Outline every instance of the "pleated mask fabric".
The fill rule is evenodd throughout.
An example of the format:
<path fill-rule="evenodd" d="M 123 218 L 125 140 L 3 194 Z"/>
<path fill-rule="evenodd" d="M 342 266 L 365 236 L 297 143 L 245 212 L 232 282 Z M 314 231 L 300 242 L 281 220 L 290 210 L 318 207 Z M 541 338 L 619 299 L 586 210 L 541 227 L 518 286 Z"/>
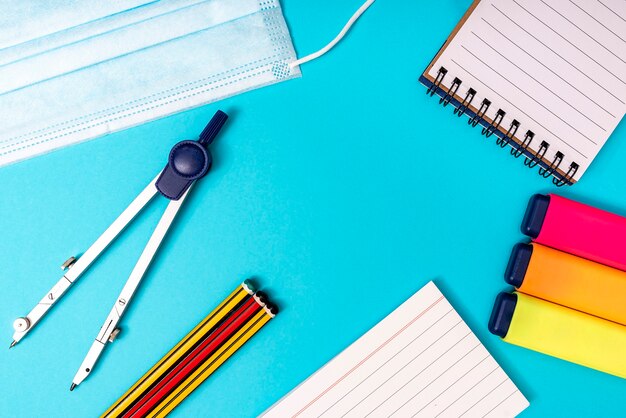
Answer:
<path fill-rule="evenodd" d="M 0 166 L 208 103 L 249 90 L 301 76 L 299 67 L 291 65 L 296 59 L 293 44 L 278 0 L 119 0 L 114 2 L 90 0 L 48 0 L 19 2 L 0 0 L 3 12 L 0 16 L 0 105 Z"/>

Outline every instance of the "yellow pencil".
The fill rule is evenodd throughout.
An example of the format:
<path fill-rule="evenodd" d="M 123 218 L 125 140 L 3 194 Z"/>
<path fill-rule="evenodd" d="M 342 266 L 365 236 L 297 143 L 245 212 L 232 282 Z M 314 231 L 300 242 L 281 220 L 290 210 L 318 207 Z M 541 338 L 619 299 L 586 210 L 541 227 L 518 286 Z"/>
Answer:
<path fill-rule="evenodd" d="M 161 418 L 166 416 L 205 380 L 230 357 L 261 328 L 271 319 L 275 316 L 277 310 L 275 306 L 268 303 L 265 307 L 254 316 L 221 347 L 211 356 L 193 373 L 186 379 L 169 395 L 152 410 L 146 417 L 153 418 Z"/>
<path fill-rule="evenodd" d="M 248 296 L 254 294 L 254 289 L 247 279 L 234 291 L 214 310 L 206 317 L 141 378 L 100 417 L 103 418 L 109 418 L 120 417 L 130 407 L 157 381 L 173 366 L 183 357 L 236 307 Z"/>

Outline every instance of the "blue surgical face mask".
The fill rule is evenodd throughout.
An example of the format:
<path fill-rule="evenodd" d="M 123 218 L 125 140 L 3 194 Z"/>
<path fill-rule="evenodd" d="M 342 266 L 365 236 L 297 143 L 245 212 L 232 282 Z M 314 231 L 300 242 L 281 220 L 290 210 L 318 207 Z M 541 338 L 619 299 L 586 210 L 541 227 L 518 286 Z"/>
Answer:
<path fill-rule="evenodd" d="M 91 0 L 0 0 L 0 107 L 0 166 L 210 102 L 245 91 L 300 76 L 299 64 L 323 54 L 342 37 L 353 22 L 374 0 L 368 0 L 334 41 L 322 51 L 298 61 L 278 0 L 121 0 L 113 1 Z"/>
<path fill-rule="evenodd" d="M 0 33 L 0 122 L 0 166 L 5 164 L 187 109 L 247 90 L 300 76 L 299 69 L 288 66 L 296 59 L 294 49 L 278 0 L 232 0 L 104 1 L 98 0 L 64 1 L 53 0 L 20 2 L 1 0 Z"/>

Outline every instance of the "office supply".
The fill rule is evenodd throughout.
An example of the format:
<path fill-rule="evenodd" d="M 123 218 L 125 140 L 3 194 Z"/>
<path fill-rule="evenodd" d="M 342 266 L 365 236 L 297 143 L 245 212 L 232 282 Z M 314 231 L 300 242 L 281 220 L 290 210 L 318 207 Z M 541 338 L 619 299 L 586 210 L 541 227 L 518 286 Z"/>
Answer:
<path fill-rule="evenodd" d="M 505 277 L 506 282 L 514 286 L 520 292 L 584 312 L 605 319 L 613 321 L 626 326 L 626 272 L 597 263 L 534 243 L 535 244 L 518 244 L 514 247 L 506 270 Z"/>
<path fill-rule="evenodd" d="M 489 323 L 489 329 L 492 333 L 501 337 L 504 341 L 617 376 L 626 378 L 626 357 L 623 352 L 626 345 L 626 326 L 622 325 L 531 296 L 518 292 L 514 293 L 500 293 L 496 299 Z"/>
<path fill-rule="evenodd" d="M 224 320 L 222 324 L 196 347 L 183 359 L 177 364 L 139 400 L 125 415 L 129 417 L 138 416 L 144 416 L 163 400 L 163 398 L 175 388 L 208 358 L 244 324 L 248 322 L 252 316 L 261 310 L 264 305 L 254 298 L 251 298 L 242 305 L 230 316 Z"/>
<path fill-rule="evenodd" d="M 198 141 L 183 141 L 176 144 L 171 150 L 168 162 L 163 170 L 136 198 L 80 258 L 71 257 L 61 266 L 67 271 L 63 276 L 26 317 L 18 318 L 14 323 L 15 331 L 11 347 L 17 344 L 39 321 L 91 264 L 148 203 L 158 194 L 168 198 L 170 202 L 155 229 L 108 316 L 105 321 L 72 382 L 71 390 L 81 383 L 90 373 L 108 342 L 112 342 L 120 331 L 117 325 L 141 281 L 143 276 L 194 182 L 206 175 L 210 168 L 212 161 L 211 155 L 207 149 L 219 132 L 228 117 L 225 113 L 218 111 L 202 132 Z"/>
<path fill-rule="evenodd" d="M 270 320 L 276 316 L 277 310 L 275 306 L 268 303 L 262 310 L 258 311 L 250 321 L 249 321 L 230 338 L 213 354 L 207 359 L 190 375 L 179 384 L 174 389 L 164 400 L 154 406 L 154 407 L 146 417 L 165 417 L 230 357 L 246 342 L 255 334 Z"/>
<path fill-rule="evenodd" d="M 487 137 L 495 135 L 497 145 L 511 147 L 511 154 L 516 157 L 525 156 L 525 165 L 532 168 L 539 165 L 539 174 L 545 177 L 554 176 L 553 182 L 557 185 L 571 184 L 579 180 L 626 112 L 626 34 L 622 32 L 626 11 L 614 3 L 609 10 L 596 3 L 550 0 L 475 0 L 421 76 L 419 81 L 428 87 L 427 94 L 441 96 L 439 102 L 445 106 L 451 103 L 457 116 L 467 115 L 471 126 L 482 125 L 482 133 Z"/>
<path fill-rule="evenodd" d="M 3 32 L 0 42 L 0 124 L 4 127 L 0 136 L 0 166 L 31 157 L 254 89 L 301 76 L 299 64 L 316 58 L 333 47 L 374 0 L 368 0 L 334 41 L 318 53 L 297 61 L 291 37 L 278 0 L 174 0 L 162 1 L 132 0 L 112 2 L 106 6 L 94 0 L 75 3 L 48 0 L 37 2 L 37 7 L 26 7 L 15 2 L 3 1 L 0 22 Z"/>
<path fill-rule="evenodd" d="M 192 330 L 124 394 L 103 414 L 101 418 L 119 417 L 132 406 L 172 368 L 186 356 L 204 339 L 216 330 L 218 326 L 240 306 L 250 299 L 255 290 L 252 284 L 247 279 L 226 298 L 223 302 Z"/>
<path fill-rule="evenodd" d="M 262 292 L 250 294 L 251 289 L 245 281 L 241 289 L 237 290 L 169 352 L 101 416 L 104 417 L 122 417 L 126 418 L 163 417 L 167 415 L 264 325 L 278 313 L 277 307 L 267 300 L 267 296 Z M 239 299 L 234 308 L 227 312 L 226 308 L 235 298 Z"/>
<path fill-rule="evenodd" d="M 275 317 L 278 311 L 275 306 L 267 305 L 264 309 L 256 314 L 254 318 L 241 329 L 208 360 L 202 367 L 198 369 L 147 416 L 149 417 L 162 417 L 166 416 L 230 357 L 246 342 L 255 334 L 270 320 Z"/>
<path fill-rule="evenodd" d="M 529 405 L 527 401 L 433 283 L 429 283 L 373 328 L 261 415 L 265 418 L 309 417 L 420 416 L 488 416 L 509 417 L 517 415 Z"/>
<path fill-rule="evenodd" d="M 626 218 L 568 199 L 552 194 L 547 195 L 535 195 L 531 197 L 521 226 L 522 233 L 532 238 L 534 242 L 564 251 L 603 264 L 626 271 Z"/>

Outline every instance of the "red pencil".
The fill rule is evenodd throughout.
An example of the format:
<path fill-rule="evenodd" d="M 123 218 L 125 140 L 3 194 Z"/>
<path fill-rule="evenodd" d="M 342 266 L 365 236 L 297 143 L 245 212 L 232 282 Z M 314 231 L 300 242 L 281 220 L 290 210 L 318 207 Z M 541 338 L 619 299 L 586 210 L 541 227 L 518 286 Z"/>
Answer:
<path fill-rule="evenodd" d="M 247 321 L 262 307 L 255 298 L 251 298 L 223 322 L 215 332 L 210 335 L 199 345 L 195 348 L 178 364 L 160 380 L 158 384 L 153 387 L 141 397 L 133 407 L 122 416 L 125 418 L 139 418 L 144 417 L 164 398 L 178 385 L 192 373 L 207 358 L 211 355 L 243 325 Z"/>

